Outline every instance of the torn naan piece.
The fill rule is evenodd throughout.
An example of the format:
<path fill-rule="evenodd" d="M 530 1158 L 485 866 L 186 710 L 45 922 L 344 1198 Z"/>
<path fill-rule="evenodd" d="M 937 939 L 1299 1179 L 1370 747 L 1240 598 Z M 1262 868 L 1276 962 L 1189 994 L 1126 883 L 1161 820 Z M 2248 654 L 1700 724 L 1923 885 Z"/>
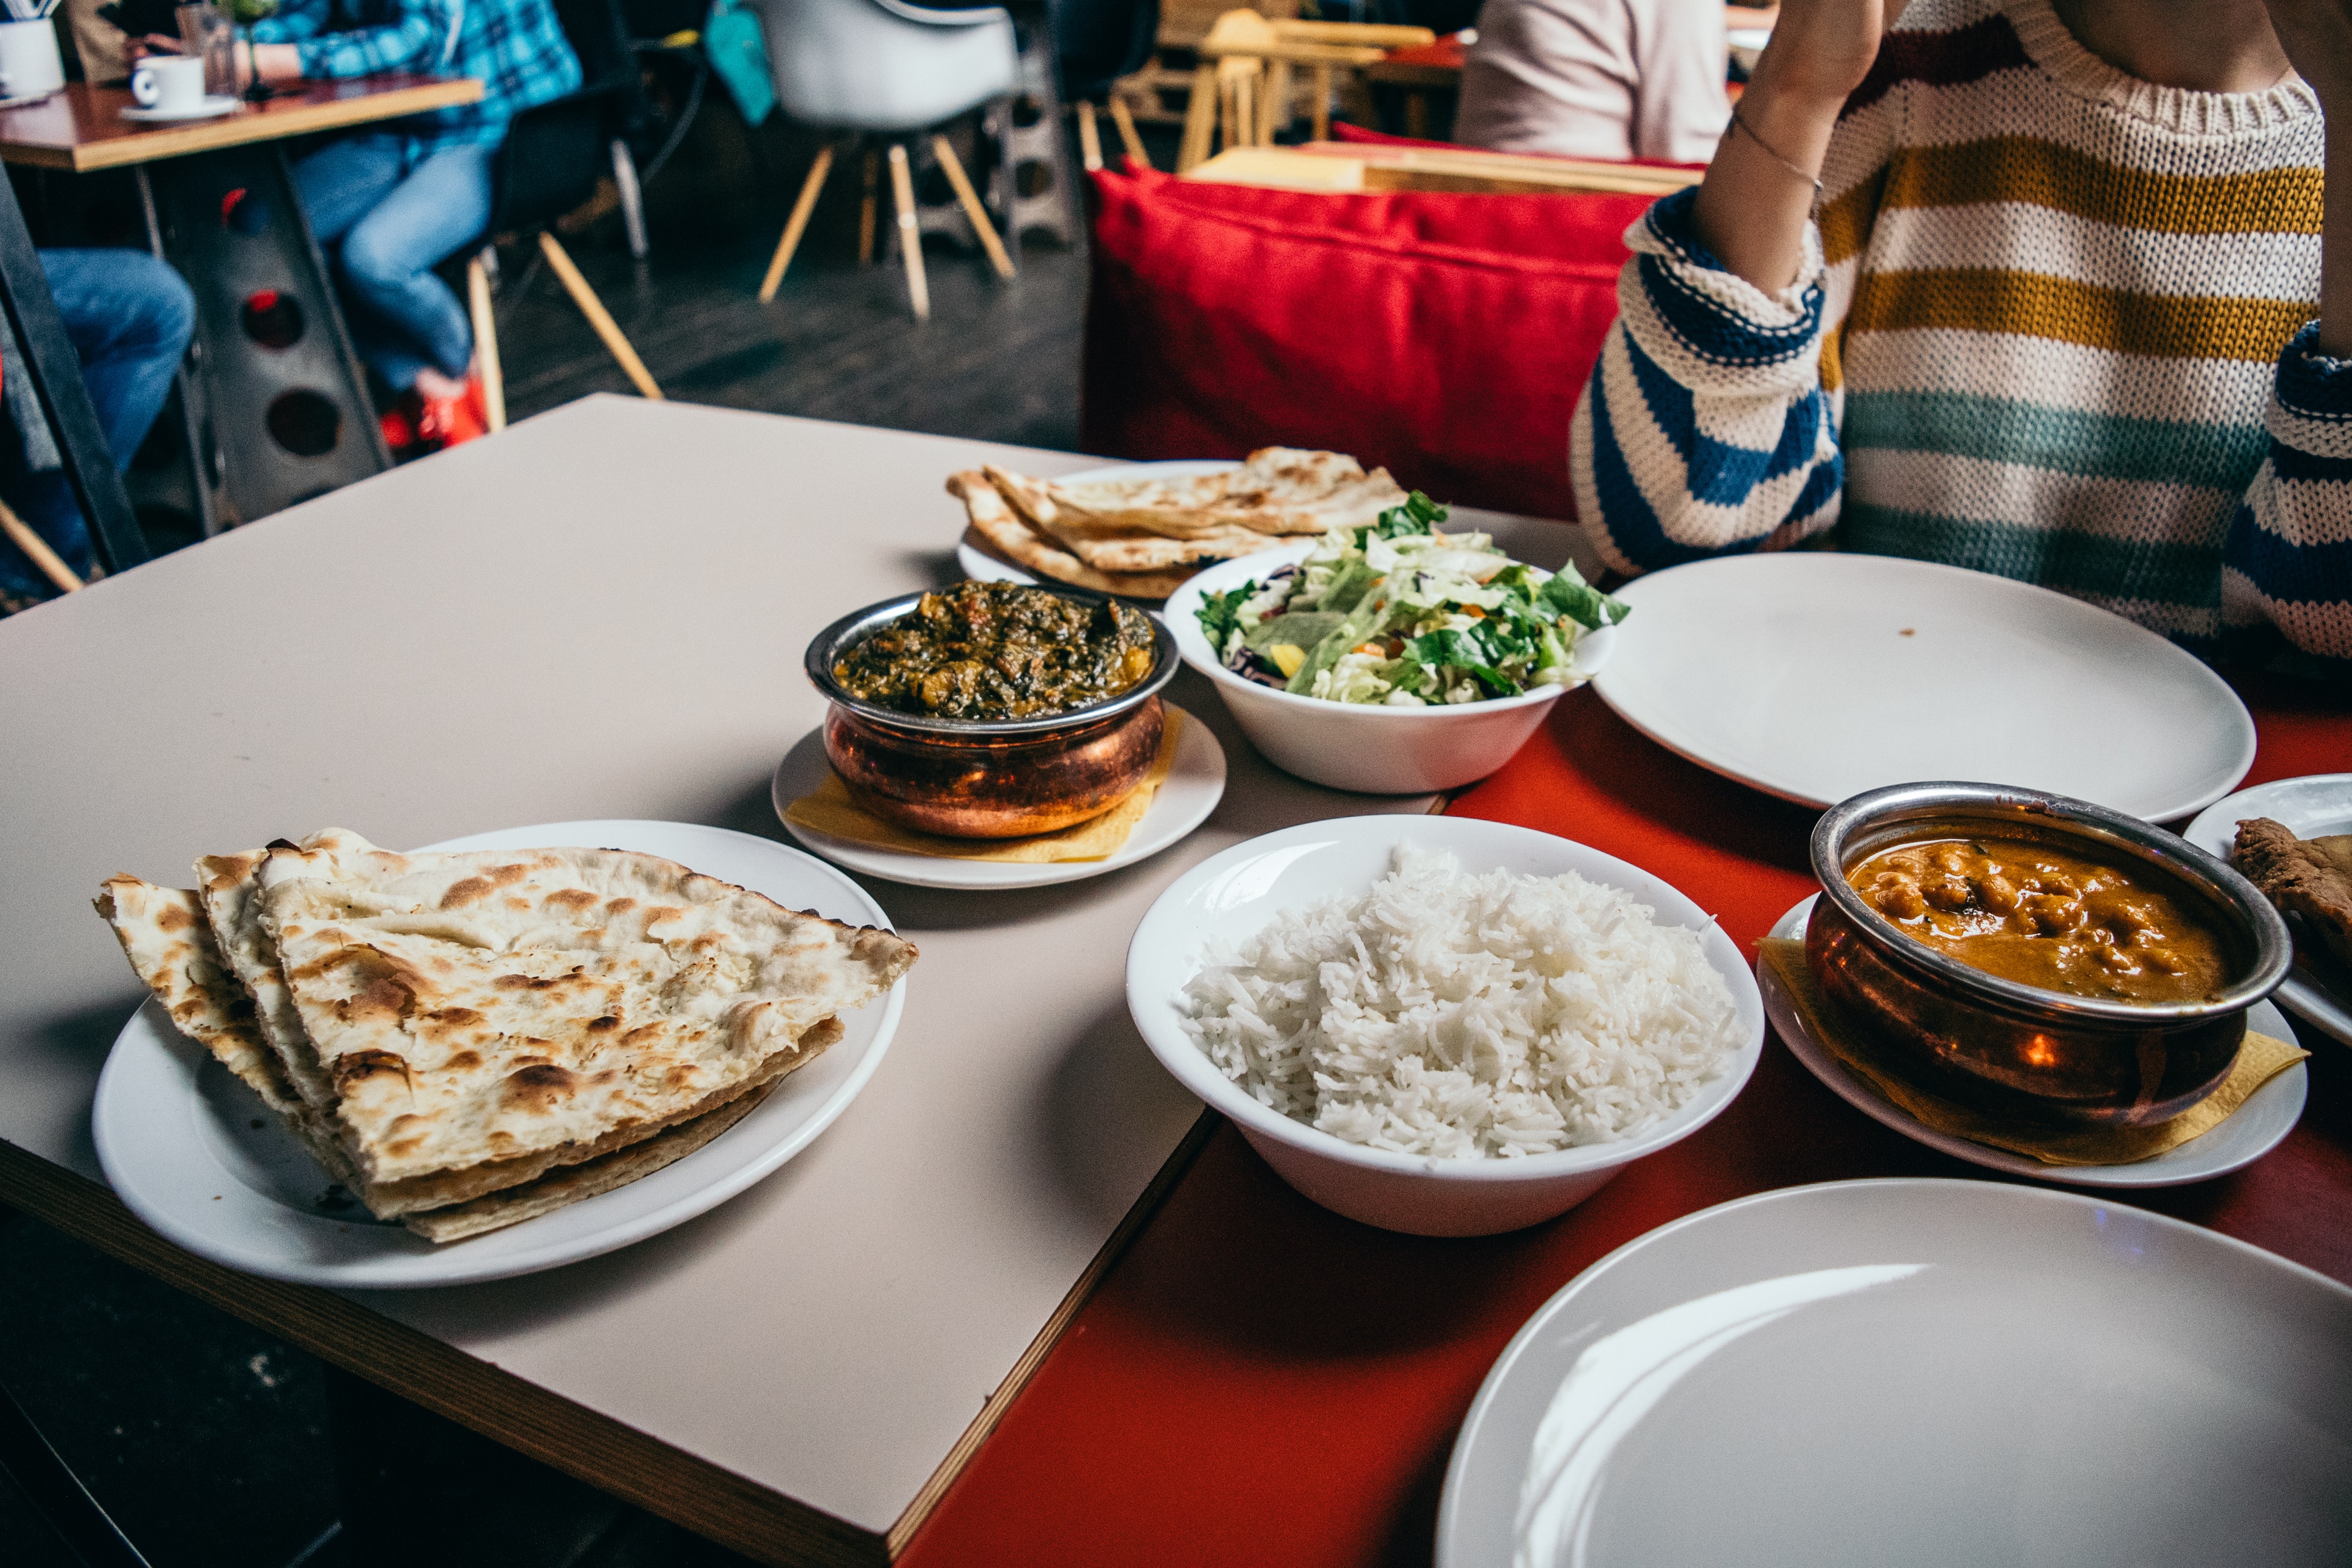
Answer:
<path fill-rule="evenodd" d="M 1106 523 L 1177 538 L 1203 537 L 1231 527 L 1273 536 L 1321 534 L 1335 527 L 1361 527 L 1377 521 L 1381 511 L 1404 503 L 1407 493 L 1381 468 L 1367 473 L 1354 458 L 1340 453 L 1269 447 L 1252 453 L 1238 468 L 1181 478 L 1108 479 L 1075 484 L 1044 480 L 1042 488 L 1059 510 Z"/>
<path fill-rule="evenodd" d="M 946 488 L 965 504 L 971 536 L 1015 565 L 1048 579 L 1097 591 L 1141 598 L 1165 598 L 1192 574 L 1183 571 L 1142 572 L 1113 575 L 1096 569 L 1027 523 L 1008 503 L 983 472 L 972 470 L 950 475 Z"/>
<path fill-rule="evenodd" d="M 1272 547 L 1279 539 L 1238 526 L 1220 525 L 1179 537 L 1148 531 L 1127 522 L 1111 521 L 1056 502 L 1045 483 L 988 465 L 982 471 L 1031 527 L 1101 574 L 1160 572 L 1185 565 L 1222 561 Z"/>
<path fill-rule="evenodd" d="M 761 896 L 654 857 L 612 850 L 553 849 L 399 856 L 340 832 L 268 857 L 260 867 L 260 916 L 305 1035 L 336 1095 L 335 1113 L 371 1210 L 385 1217 L 471 1200 L 612 1152 L 700 1117 L 805 1063 L 841 1032 L 835 1015 L 883 994 L 913 963 L 916 950 L 895 935 L 784 910 Z"/>

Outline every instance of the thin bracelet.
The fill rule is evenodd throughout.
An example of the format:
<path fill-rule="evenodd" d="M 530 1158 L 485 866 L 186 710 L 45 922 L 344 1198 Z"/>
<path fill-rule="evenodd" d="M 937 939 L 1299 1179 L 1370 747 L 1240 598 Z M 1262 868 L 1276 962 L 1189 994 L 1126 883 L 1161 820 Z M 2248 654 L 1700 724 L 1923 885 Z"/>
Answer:
<path fill-rule="evenodd" d="M 1783 155 L 1762 138 L 1740 114 L 1738 105 L 1734 105 L 1731 114 L 1730 126 L 1744 132 L 1750 140 L 1769 156 L 1801 179 L 1810 184 L 1813 192 L 1812 209 L 1817 214 L 1823 196 L 1823 185 L 1818 175 L 1811 174 Z"/>

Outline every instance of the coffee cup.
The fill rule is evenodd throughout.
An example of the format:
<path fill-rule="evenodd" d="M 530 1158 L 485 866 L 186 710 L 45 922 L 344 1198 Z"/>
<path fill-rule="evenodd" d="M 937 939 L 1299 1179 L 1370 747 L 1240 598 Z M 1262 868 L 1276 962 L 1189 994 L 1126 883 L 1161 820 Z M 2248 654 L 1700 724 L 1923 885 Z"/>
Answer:
<path fill-rule="evenodd" d="M 47 20 L 0 23 L 0 98 L 25 99 L 45 96 L 64 87 L 64 74 L 54 25 Z"/>
<path fill-rule="evenodd" d="M 130 78 L 132 96 L 142 107 L 163 114 L 194 113 L 204 108 L 205 97 L 205 63 L 202 58 L 159 56 L 141 60 Z"/>

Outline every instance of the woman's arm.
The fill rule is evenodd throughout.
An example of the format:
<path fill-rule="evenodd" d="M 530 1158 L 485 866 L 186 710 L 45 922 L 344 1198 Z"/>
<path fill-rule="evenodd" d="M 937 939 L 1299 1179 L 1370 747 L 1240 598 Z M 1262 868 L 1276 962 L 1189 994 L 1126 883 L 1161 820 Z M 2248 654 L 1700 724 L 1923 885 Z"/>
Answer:
<path fill-rule="evenodd" d="M 1883 32 L 1899 17 L 1906 0 L 1787 0 L 1738 107 L 1735 123 L 1710 164 L 1693 211 L 1694 233 L 1727 269 L 1770 294 L 1787 288 L 1798 276 L 1814 190 L 1841 109 L 1874 63 Z"/>
<path fill-rule="evenodd" d="M 264 80 L 352 78 L 391 71 L 431 72 L 442 66 L 460 19 L 462 0 L 392 0 L 390 20 L 379 26 L 319 34 L 291 42 L 262 43 L 259 66 Z M 257 26 L 257 38 L 269 40 L 271 32 Z"/>

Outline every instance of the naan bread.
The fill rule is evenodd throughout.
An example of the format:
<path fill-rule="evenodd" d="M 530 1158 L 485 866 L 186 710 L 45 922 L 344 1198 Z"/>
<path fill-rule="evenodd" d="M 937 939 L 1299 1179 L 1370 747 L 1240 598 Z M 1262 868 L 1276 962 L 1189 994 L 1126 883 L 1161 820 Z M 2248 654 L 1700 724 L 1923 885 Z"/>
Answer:
<path fill-rule="evenodd" d="M 262 849 L 235 855 L 206 857 L 195 861 L 199 894 L 219 952 L 230 973 L 250 999 L 255 1026 L 277 1062 L 287 1085 L 319 1116 L 331 1119 L 335 1099 L 334 1089 L 310 1045 L 281 975 L 273 944 L 259 921 L 259 868 L 273 851 Z M 350 1174 L 347 1159 L 339 1175 Z"/>
<path fill-rule="evenodd" d="M 1270 447 L 1252 453 L 1237 469 L 1179 479 L 1142 477 L 1070 484 L 1045 481 L 1045 491 L 1063 512 L 1076 512 L 1103 523 L 1179 538 L 1202 537 L 1234 526 L 1266 535 L 1320 534 L 1334 527 L 1359 527 L 1375 522 L 1382 510 L 1402 504 L 1408 497 L 1383 468 L 1366 473 L 1355 459 L 1343 454 Z"/>
<path fill-rule="evenodd" d="M 1234 525 L 1212 525 L 1180 537 L 1143 531 L 1129 522 L 1110 520 L 1059 503 L 1045 483 L 989 466 L 982 470 L 1030 526 L 1097 571 L 1111 574 L 1164 571 L 1181 565 L 1225 560 L 1271 547 L 1278 541 L 1264 533 Z"/>
<path fill-rule="evenodd" d="M 1016 565 L 1053 580 L 1097 591 L 1143 598 L 1165 598 L 1191 574 L 1184 572 L 1141 572 L 1112 575 L 1094 568 L 1048 537 L 1038 532 L 1017 514 L 982 471 L 973 470 L 950 475 L 946 489 L 964 502 L 972 536 Z"/>
<path fill-rule="evenodd" d="M 633 1146 L 556 1172 L 538 1181 L 467 1202 L 403 1215 L 401 1222 L 407 1229 L 436 1244 L 460 1240 L 522 1222 L 618 1188 L 676 1163 L 716 1139 L 760 1104 L 775 1087 L 772 1082 L 759 1086 L 696 1120 L 669 1129 Z"/>
<path fill-rule="evenodd" d="M 2284 911 L 2302 917 L 2305 931 L 2339 962 L 2352 966 L 2352 836 L 2336 835 L 2304 840 L 2276 820 L 2257 817 L 2238 823 L 2231 863 Z"/>
<path fill-rule="evenodd" d="M 459 1201 L 467 1179 L 509 1187 L 688 1121 L 812 1058 L 825 1020 L 883 994 L 913 963 L 915 949 L 892 934 L 783 910 L 764 898 L 651 856 L 584 848 L 399 857 L 339 833 L 300 852 L 278 850 L 260 866 L 260 916 L 307 1037 L 335 1092 L 336 1115 L 379 1215 Z"/>

